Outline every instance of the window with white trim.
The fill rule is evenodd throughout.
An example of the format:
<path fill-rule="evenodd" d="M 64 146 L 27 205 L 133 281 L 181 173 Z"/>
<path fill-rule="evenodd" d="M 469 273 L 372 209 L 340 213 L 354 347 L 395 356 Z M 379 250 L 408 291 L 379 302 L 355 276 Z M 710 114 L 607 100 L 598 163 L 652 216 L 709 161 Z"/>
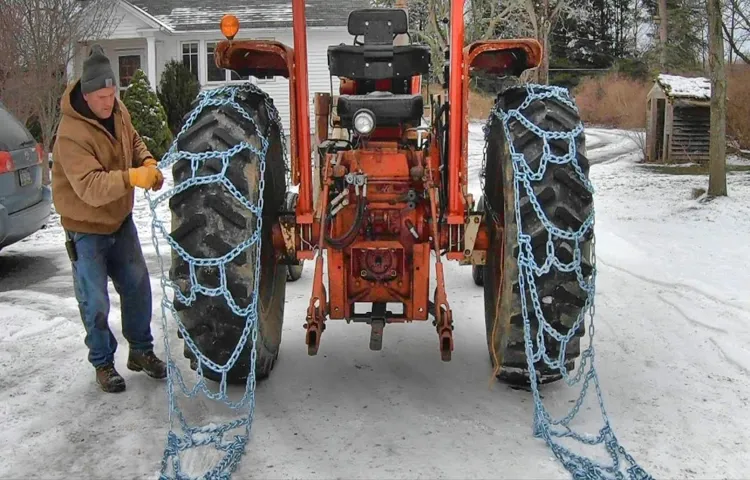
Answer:
<path fill-rule="evenodd" d="M 206 42 L 206 83 L 221 82 L 227 82 L 227 71 L 216 66 L 216 60 L 213 55 L 219 42 Z"/>
<path fill-rule="evenodd" d="M 198 42 L 181 42 L 182 54 L 182 61 L 184 65 L 186 65 L 198 81 L 200 81 L 199 72 L 199 46 Z"/>
<path fill-rule="evenodd" d="M 138 54 L 131 54 L 127 55 L 118 55 L 119 87 L 122 93 L 127 90 L 136 71 L 141 68 L 141 56 Z"/>
<path fill-rule="evenodd" d="M 228 74 L 227 70 L 216 67 L 214 52 L 219 42 L 206 42 L 206 58 L 207 72 L 206 79 L 207 83 L 223 83 L 228 81 Z"/>

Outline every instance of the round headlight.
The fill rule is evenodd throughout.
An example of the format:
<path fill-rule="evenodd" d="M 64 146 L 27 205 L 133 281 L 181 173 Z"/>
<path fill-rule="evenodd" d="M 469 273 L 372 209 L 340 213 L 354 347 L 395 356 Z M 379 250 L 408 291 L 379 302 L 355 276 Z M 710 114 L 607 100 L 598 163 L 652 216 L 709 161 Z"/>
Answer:
<path fill-rule="evenodd" d="M 355 115 L 353 120 L 354 128 L 359 134 L 364 135 L 368 134 L 374 129 L 375 125 L 375 121 L 374 116 L 370 111 L 366 110 L 359 110 Z"/>

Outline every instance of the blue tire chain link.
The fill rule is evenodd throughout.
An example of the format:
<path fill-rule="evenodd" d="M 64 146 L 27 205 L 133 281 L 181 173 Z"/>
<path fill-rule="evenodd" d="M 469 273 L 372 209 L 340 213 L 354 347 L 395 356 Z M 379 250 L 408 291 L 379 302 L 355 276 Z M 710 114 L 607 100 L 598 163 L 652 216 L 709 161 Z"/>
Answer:
<path fill-rule="evenodd" d="M 541 180 L 549 163 L 560 165 L 570 163 L 589 192 L 594 193 L 593 185 L 584 174 L 577 160 L 575 139 L 585 131 L 581 122 L 571 131 L 547 132 L 528 120 L 522 113 L 533 101 L 554 99 L 579 112 L 566 88 L 544 85 L 526 84 L 526 99 L 518 108 L 503 111 L 498 104 L 490 114 L 484 129 L 486 145 L 489 140 L 490 124 L 496 118 L 502 121 L 507 144 L 509 148 L 514 174 L 515 217 L 518 228 L 517 242 L 519 247 L 518 260 L 520 295 L 523 315 L 525 348 L 534 402 L 533 435 L 538 438 L 543 438 L 556 457 L 575 479 L 624 479 L 620 455 L 625 459 L 628 478 L 632 480 L 652 479 L 617 440 L 607 416 L 599 381 L 594 364 L 593 326 L 596 270 L 595 254 L 592 255 L 592 277 L 588 282 L 582 275 L 580 242 L 590 229 L 594 228 L 594 209 L 576 232 L 563 230 L 554 225 L 546 215 L 536 197 L 532 182 Z M 561 335 L 544 317 L 534 279 L 550 271 L 553 266 L 563 272 L 575 272 L 580 286 L 587 294 L 586 302 L 577 320 L 566 335 Z M 568 386 L 574 386 L 584 378 L 581 391 L 570 412 L 561 419 L 555 420 L 542 404 L 534 364 L 542 360 L 552 369 L 559 370 Z M 521 188 L 525 190 L 535 213 L 548 232 L 546 248 L 547 257 L 543 265 L 537 265 L 532 251 L 531 236 L 523 231 L 519 195 Z M 593 382 L 604 423 L 597 436 L 576 434 L 570 426 L 583 402 L 591 382 Z M 522 153 L 516 152 L 508 122 L 514 119 L 544 141 L 543 152 L 538 171 L 533 171 Z M 564 361 L 567 345 L 585 319 L 587 310 L 590 318 L 589 333 L 590 345 L 582 354 L 578 370 L 572 378 L 565 367 Z M 556 441 L 556 437 L 568 437 L 590 446 L 603 444 L 612 461 L 612 465 L 605 465 L 572 452 Z M 566 265 L 555 256 L 554 237 L 576 242 L 573 260 Z M 531 298 L 538 325 L 536 339 L 538 349 L 534 351 L 531 335 L 531 323 L 527 306 L 527 293 Z M 551 359 L 545 349 L 544 332 L 560 343 L 560 353 L 558 359 Z M 549 142 L 561 139 L 568 140 L 569 151 L 563 156 L 552 155 Z M 584 374 L 588 362 L 591 368 Z"/>
<path fill-rule="evenodd" d="M 189 178 L 154 198 L 146 190 L 146 197 L 152 213 L 152 241 L 155 247 L 161 271 L 163 298 L 161 305 L 165 347 L 167 355 L 168 375 L 167 383 L 170 413 L 170 428 L 162 462 L 160 480 L 192 478 L 182 472 L 180 453 L 191 448 L 211 445 L 225 454 L 218 464 L 199 478 L 208 480 L 229 479 L 244 454 L 254 417 L 256 345 L 258 333 L 257 301 L 259 289 L 262 217 L 265 181 L 266 155 L 269 143 L 251 114 L 244 109 L 237 100 L 238 94 L 249 93 L 263 98 L 270 121 L 277 125 L 281 136 L 285 166 L 287 161 L 283 127 L 278 112 L 268 95 L 253 84 L 245 84 L 202 91 L 198 96 L 198 104 L 191 113 L 159 165 L 159 169 L 168 169 L 179 160 L 190 161 L 192 173 Z M 190 188 L 211 183 L 220 183 L 248 210 L 257 218 L 256 229 L 247 239 L 219 258 L 196 258 L 187 253 L 171 236 L 156 212 L 159 204 Z M 245 325 L 238 344 L 225 365 L 219 365 L 208 358 L 195 345 L 167 294 L 168 287 L 182 304 L 190 306 L 199 293 L 206 296 L 223 296 L 234 314 L 245 319 Z M 202 111 L 209 106 L 219 107 L 228 106 L 238 111 L 255 129 L 260 143 L 260 148 L 244 141 L 225 151 L 213 151 L 194 153 L 179 151 L 177 147 L 180 138 L 193 124 Z M 194 398 L 200 392 L 210 399 L 223 402 L 234 410 L 246 409 L 246 413 L 240 418 L 222 425 L 190 426 L 177 405 L 175 391 L 175 382 L 187 398 Z M 254 285 L 251 303 L 245 308 L 239 308 L 227 287 L 226 265 L 250 247 L 254 247 Z M 226 176 L 231 157 L 244 150 L 248 150 L 256 156 L 260 171 L 257 206 L 243 196 Z M 171 313 L 184 340 L 197 360 L 197 383 L 192 389 L 188 388 L 170 352 L 167 330 L 167 310 Z M 159 249 L 158 235 L 189 264 L 190 288 L 188 296 L 183 294 L 177 284 L 168 278 Z M 227 372 L 235 365 L 249 337 L 252 341 L 248 376 L 243 397 L 239 402 L 230 401 L 227 392 Z M 196 276 L 196 267 L 218 267 L 220 280 L 220 287 L 208 288 L 200 284 Z M 203 372 L 204 365 L 222 375 L 218 393 L 211 391 L 206 384 Z M 222 171 L 217 174 L 198 176 L 197 172 L 206 161 L 215 158 L 222 159 Z M 244 435 L 234 435 L 232 440 L 223 439 L 226 433 L 244 426 Z M 180 436 L 174 432 L 174 416 L 175 412 L 184 433 Z"/>

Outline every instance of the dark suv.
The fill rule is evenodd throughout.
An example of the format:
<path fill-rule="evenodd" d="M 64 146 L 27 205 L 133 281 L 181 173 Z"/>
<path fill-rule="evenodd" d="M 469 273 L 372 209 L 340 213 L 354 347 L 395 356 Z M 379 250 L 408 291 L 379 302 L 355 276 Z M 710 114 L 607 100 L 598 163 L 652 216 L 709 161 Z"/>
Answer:
<path fill-rule="evenodd" d="M 45 226 L 51 213 L 51 191 L 49 187 L 42 184 L 42 171 L 43 150 L 23 124 L 19 121 L 0 102 L 0 249 L 23 239 Z"/>

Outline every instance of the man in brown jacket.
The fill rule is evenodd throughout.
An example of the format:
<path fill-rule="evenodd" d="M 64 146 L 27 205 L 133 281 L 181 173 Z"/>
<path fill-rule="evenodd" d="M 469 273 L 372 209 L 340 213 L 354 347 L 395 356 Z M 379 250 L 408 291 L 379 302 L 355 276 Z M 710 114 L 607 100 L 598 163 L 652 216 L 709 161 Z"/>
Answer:
<path fill-rule="evenodd" d="M 116 81 L 108 59 L 98 45 L 93 45 L 90 55 L 84 62 L 81 78 L 66 89 L 61 102 L 62 117 L 53 151 L 52 188 L 54 204 L 67 238 L 66 245 L 71 260 L 75 293 L 86 332 L 85 343 L 89 349 L 88 360 L 95 367 L 97 384 L 106 392 L 119 392 L 125 390 L 125 382 L 113 365 L 117 342 L 109 327 L 108 276 L 120 296 L 122 333 L 129 344 L 128 369 L 142 371 L 155 378 L 166 378 L 166 365 L 154 355 L 151 329 L 152 299 L 149 275 L 132 215 L 135 187 L 157 190 L 162 186 L 163 178 L 154 159 L 132 125 L 130 114 L 116 95 Z"/>

